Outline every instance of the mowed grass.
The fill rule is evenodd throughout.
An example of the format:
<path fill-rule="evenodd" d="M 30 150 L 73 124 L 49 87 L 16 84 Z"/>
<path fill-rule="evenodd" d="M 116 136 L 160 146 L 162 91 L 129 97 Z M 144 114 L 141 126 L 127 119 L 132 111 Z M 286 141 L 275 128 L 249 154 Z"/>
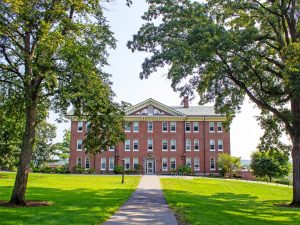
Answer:
<path fill-rule="evenodd" d="M 32 207 L 12 208 L 0 207 L 0 224 L 11 225 L 22 225 L 28 224 L 32 225 L 71 224 L 75 225 L 84 224 L 100 224 L 107 220 L 131 195 L 134 191 L 140 179 L 138 176 L 125 176 L 125 184 L 121 184 L 121 176 L 115 176 L 79 175 L 30 174 L 29 179 L 26 199 L 48 201 L 53 202 L 52 206 Z M 9 200 L 13 186 L 15 177 L 15 173 L 6 173 L 0 172 L 0 200 Z"/>
<path fill-rule="evenodd" d="M 205 225 L 230 224 L 254 225 L 258 224 L 287 225 L 300 224 L 300 208 L 290 208 L 277 206 L 273 204 L 289 203 L 292 196 L 292 189 L 288 187 L 268 185 L 250 182 L 246 182 L 230 180 L 202 178 L 197 178 L 193 180 L 166 178 L 161 180 L 167 202 L 173 210 L 185 224 L 201 224 Z"/>

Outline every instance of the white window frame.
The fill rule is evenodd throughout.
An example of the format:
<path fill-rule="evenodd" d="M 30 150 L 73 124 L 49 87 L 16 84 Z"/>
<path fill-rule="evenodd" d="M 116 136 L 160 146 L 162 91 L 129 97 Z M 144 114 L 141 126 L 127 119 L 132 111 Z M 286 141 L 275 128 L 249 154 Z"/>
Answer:
<path fill-rule="evenodd" d="M 223 131 L 223 127 L 222 122 L 217 122 L 217 131 L 218 133 L 222 133 Z M 221 130 L 218 129 L 221 128 Z"/>
<path fill-rule="evenodd" d="M 162 158 L 162 171 L 168 171 L 168 158 Z M 166 163 L 166 167 L 164 167 L 164 163 Z"/>
<path fill-rule="evenodd" d="M 218 151 L 223 151 L 224 150 L 223 139 L 218 139 Z M 219 148 L 220 144 L 222 147 L 223 148 Z"/>
<path fill-rule="evenodd" d="M 138 139 L 134 139 L 133 142 L 133 151 L 139 151 L 139 140 Z M 135 149 L 135 145 L 137 144 L 137 149 Z"/>
<path fill-rule="evenodd" d="M 131 145 L 130 147 L 131 142 L 130 144 L 130 139 L 126 139 L 128 140 L 125 140 L 124 145 L 124 151 L 130 151 Z M 126 147 L 129 146 L 129 148 Z"/>
<path fill-rule="evenodd" d="M 82 151 L 83 149 L 83 143 L 82 139 L 77 139 L 76 150 L 78 151 Z M 79 146 L 80 145 L 80 148 L 78 148 Z M 79 144 L 79 143 L 80 143 L 81 144 Z"/>
<path fill-rule="evenodd" d="M 216 169 L 216 165 L 215 158 L 214 157 L 210 157 L 210 170 L 215 171 Z M 215 168 L 212 168 L 212 165 L 215 165 L 213 167 Z M 213 164 L 212 163 L 212 158 L 213 160 Z"/>
<path fill-rule="evenodd" d="M 124 129 L 126 133 L 132 132 L 131 131 L 131 124 L 129 123 L 125 123 L 125 128 Z"/>
<path fill-rule="evenodd" d="M 153 139 L 152 138 L 148 138 L 147 143 L 147 150 L 149 151 L 153 151 L 153 146 L 154 148 L 153 144 L 154 146 L 153 141 Z M 152 148 L 149 148 L 150 146 L 151 143 Z"/>
<path fill-rule="evenodd" d="M 154 125 L 153 121 L 148 121 L 147 125 L 147 129 L 148 133 L 153 133 Z M 152 129 L 149 129 L 150 128 Z"/>
<path fill-rule="evenodd" d="M 191 139 L 187 138 L 185 142 L 185 150 L 187 151 L 191 151 L 192 150 L 192 146 Z"/>
<path fill-rule="evenodd" d="M 187 157 L 186 160 L 186 166 L 190 167 L 191 169 L 192 167 L 192 159 L 189 157 Z"/>
<path fill-rule="evenodd" d="M 170 123 L 170 132 L 175 133 L 176 132 L 176 123 L 177 122 L 173 121 L 171 122 Z M 172 127 L 174 127 L 175 129 L 173 132 Z"/>
<path fill-rule="evenodd" d="M 162 132 L 168 132 L 168 122 L 162 122 Z M 166 130 L 164 130 L 164 123 L 166 126 L 165 125 Z"/>
<path fill-rule="evenodd" d="M 162 142 L 162 151 L 168 151 L 168 140 L 167 139 L 163 139 Z M 164 144 L 166 144 L 166 149 L 164 149 Z"/>
<path fill-rule="evenodd" d="M 134 122 L 133 123 L 133 132 L 135 133 L 139 132 L 139 123 L 140 122 L 136 121 Z M 138 128 L 137 129 L 137 130 L 134 129 Z"/>
<path fill-rule="evenodd" d="M 215 144 L 215 140 L 214 139 L 210 139 L 209 143 L 210 149 L 209 147 L 210 151 L 215 151 L 215 146 L 216 148 Z M 213 149 L 211 148 L 213 144 L 214 148 Z"/>
<path fill-rule="evenodd" d="M 81 132 L 79 133 L 83 132 L 83 122 L 82 121 L 78 121 L 77 126 L 77 132 Z M 81 130 L 80 131 L 80 129 L 81 129 Z"/>
<path fill-rule="evenodd" d="M 133 169 L 137 169 L 138 169 L 139 161 L 137 157 L 136 157 L 134 158 L 133 159 Z M 136 164 L 136 168 L 135 167 Z"/>
<path fill-rule="evenodd" d="M 109 146 L 109 151 L 113 152 L 114 150 L 115 152 L 115 146 Z"/>
<path fill-rule="evenodd" d="M 170 151 L 176 151 L 176 141 L 177 140 L 174 139 L 170 140 Z M 175 149 L 172 149 L 172 142 L 174 142 Z"/>
<path fill-rule="evenodd" d="M 85 159 L 85 169 L 90 169 L 90 159 L 91 158 L 87 157 Z M 88 160 L 88 165 L 89 165 L 87 168 L 87 162 Z"/>
<path fill-rule="evenodd" d="M 195 133 L 199 133 L 199 122 L 193 122 L 193 132 Z M 195 125 L 198 125 L 196 126 L 198 130 L 196 132 L 195 129 Z"/>
<path fill-rule="evenodd" d="M 80 166 L 82 169 L 82 157 L 77 157 L 76 160 L 76 166 L 79 166 L 79 158 L 80 160 Z"/>
<path fill-rule="evenodd" d="M 209 122 L 209 133 L 214 133 L 215 131 L 215 122 Z M 210 129 L 213 128 L 212 130 Z"/>
<path fill-rule="evenodd" d="M 196 171 L 200 171 L 200 161 L 199 157 L 195 157 L 194 160 L 194 170 Z M 196 167 L 198 164 L 198 168 Z"/>
<path fill-rule="evenodd" d="M 90 128 L 91 122 L 87 121 L 86 124 L 86 132 L 88 132 Z"/>
<path fill-rule="evenodd" d="M 185 131 L 186 133 L 190 133 L 191 131 L 191 122 L 185 122 Z M 186 129 L 189 128 L 189 130 Z"/>
<path fill-rule="evenodd" d="M 109 171 L 115 170 L 114 169 L 114 165 L 115 161 L 114 163 L 114 157 L 109 157 Z M 111 166 L 112 164 L 112 168 Z"/>
<path fill-rule="evenodd" d="M 124 158 L 125 163 L 124 161 L 124 166 L 125 170 L 129 170 L 130 168 L 130 159 L 131 158 L 128 157 Z M 129 165 L 128 167 L 127 169 L 127 165 Z"/>
<path fill-rule="evenodd" d="M 200 144 L 199 139 L 194 139 L 194 151 L 199 151 L 200 149 Z M 198 149 L 195 148 L 196 144 L 197 142 Z"/>
<path fill-rule="evenodd" d="M 106 169 L 106 157 L 101 157 L 101 162 L 100 166 L 101 164 L 100 168 L 101 166 L 101 171 L 105 171 Z M 104 164 L 104 168 L 103 166 Z"/>
<path fill-rule="evenodd" d="M 170 158 L 170 170 L 176 170 L 176 158 L 175 157 L 171 157 L 173 158 Z M 175 164 L 175 168 L 172 168 L 172 162 L 174 162 Z"/>

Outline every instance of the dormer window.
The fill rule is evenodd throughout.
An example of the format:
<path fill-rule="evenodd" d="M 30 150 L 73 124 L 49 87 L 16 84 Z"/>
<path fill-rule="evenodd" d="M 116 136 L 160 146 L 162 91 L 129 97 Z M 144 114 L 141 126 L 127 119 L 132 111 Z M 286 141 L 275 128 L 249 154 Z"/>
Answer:
<path fill-rule="evenodd" d="M 151 106 L 149 106 L 147 111 L 148 115 L 152 115 L 150 116 L 154 115 L 154 108 Z"/>

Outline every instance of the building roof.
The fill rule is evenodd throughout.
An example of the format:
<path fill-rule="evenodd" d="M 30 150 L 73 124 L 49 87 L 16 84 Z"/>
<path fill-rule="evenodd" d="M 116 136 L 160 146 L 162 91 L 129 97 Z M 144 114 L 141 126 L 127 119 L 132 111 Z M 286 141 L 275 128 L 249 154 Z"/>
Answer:
<path fill-rule="evenodd" d="M 214 107 L 212 106 L 190 106 L 187 108 L 182 107 L 184 106 L 169 106 L 174 109 L 175 109 L 185 115 L 190 116 L 222 116 L 219 114 L 215 113 Z"/>

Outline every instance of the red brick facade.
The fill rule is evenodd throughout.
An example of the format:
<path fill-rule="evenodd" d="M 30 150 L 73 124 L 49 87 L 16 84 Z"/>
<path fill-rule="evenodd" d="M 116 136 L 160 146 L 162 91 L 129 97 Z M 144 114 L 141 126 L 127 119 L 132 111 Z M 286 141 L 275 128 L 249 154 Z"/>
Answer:
<path fill-rule="evenodd" d="M 224 117 L 214 114 L 209 116 L 207 112 L 198 115 L 190 109 L 186 109 L 183 111 L 178 107 L 169 107 L 150 99 L 133 107 L 127 111 L 126 120 L 130 123 L 130 129 L 126 133 L 128 140 L 126 143 L 131 145 L 125 149 L 125 143 L 121 143 L 113 149 L 104 152 L 96 156 L 96 163 L 93 156 L 86 155 L 84 151 L 80 149 L 80 140 L 83 140 L 86 132 L 86 122 L 82 122 L 82 130 L 80 132 L 81 123 L 74 118 L 71 118 L 71 123 L 70 168 L 71 172 L 78 163 L 84 168 L 88 167 L 85 160 L 89 161 L 89 168 L 95 169 L 96 173 L 112 173 L 114 165 L 122 165 L 122 160 L 126 159 L 127 169 L 134 169 L 134 163 L 140 165 L 142 173 L 164 174 L 168 174 L 183 165 L 190 165 L 194 174 L 205 174 L 218 173 L 217 162 L 218 154 L 222 153 L 226 153 L 230 154 L 230 135 L 229 131 L 225 131 L 221 126 Z M 176 150 L 171 150 L 171 144 L 174 144 L 174 139 L 176 142 Z M 215 143 L 215 150 L 210 150 L 211 141 Z M 176 131 L 171 131 L 171 123 L 176 125 Z M 138 131 L 133 131 L 133 126 L 138 124 Z M 148 149 L 148 144 L 151 144 L 151 138 L 153 144 L 152 149 Z M 163 122 L 167 127 L 167 131 L 163 131 Z M 192 109 L 201 112 L 201 105 L 199 109 L 195 107 Z M 148 131 L 148 125 L 150 129 L 152 124 L 153 130 Z M 185 129 L 190 124 L 190 131 Z M 195 147 L 199 142 L 199 149 Z M 198 130 L 193 127 L 198 125 Z M 213 125 L 213 131 L 209 128 Z M 163 150 L 163 141 L 165 146 Z M 146 108 L 150 106 L 150 109 Z M 174 160 L 176 161 L 174 166 Z"/>

